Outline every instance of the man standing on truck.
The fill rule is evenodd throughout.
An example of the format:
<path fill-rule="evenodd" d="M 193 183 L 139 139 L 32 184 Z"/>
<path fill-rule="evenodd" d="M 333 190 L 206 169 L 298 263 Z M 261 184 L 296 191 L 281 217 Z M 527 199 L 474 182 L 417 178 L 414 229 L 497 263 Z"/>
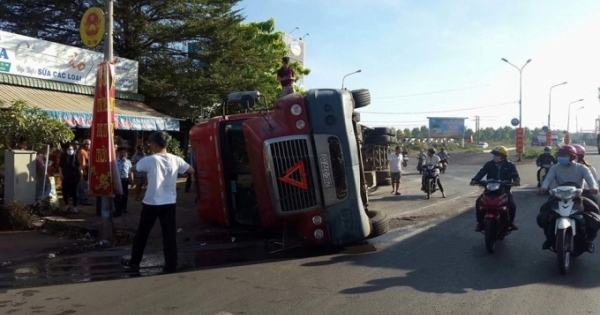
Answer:
<path fill-rule="evenodd" d="M 290 60 L 289 57 L 282 57 L 282 67 L 278 70 L 277 77 L 278 81 L 281 83 L 282 89 L 282 97 L 290 94 L 294 93 L 294 86 L 293 86 L 295 79 L 295 72 L 293 68 L 289 64 Z"/>
<path fill-rule="evenodd" d="M 401 153 L 401 149 L 398 145 L 395 149 L 395 152 L 391 153 L 388 159 L 389 161 L 389 166 L 392 184 L 392 194 L 400 195 L 402 194 L 398 191 L 401 177 L 401 164 L 403 159 L 403 155 Z"/>

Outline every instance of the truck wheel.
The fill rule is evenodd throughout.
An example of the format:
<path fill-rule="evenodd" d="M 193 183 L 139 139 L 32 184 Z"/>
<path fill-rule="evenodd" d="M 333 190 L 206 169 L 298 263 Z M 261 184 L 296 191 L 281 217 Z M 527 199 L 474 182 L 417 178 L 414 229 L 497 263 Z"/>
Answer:
<path fill-rule="evenodd" d="M 368 106 L 371 102 L 370 90 L 366 89 L 359 89 L 357 90 L 353 90 L 352 93 L 354 101 L 355 108 L 360 108 Z"/>
<path fill-rule="evenodd" d="M 388 135 L 370 135 L 369 137 L 365 139 L 365 144 L 377 145 L 386 146 L 390 143 L 392 143 L 393 139 Z"/>
<path fill-rule="evenodd" d="M 389 220 L 386 214 L 382 212 L 378 211 L 371 210 L 367 213 L 371 226 L 371 232 L 368 238 L 374 238 L 383 235 L 389 231 Z"/>
<path fill-rule="evenodd" d="M 368 136 L 381 136 L 388 135 L 388 136 L 393 133 L 391 132 L 394 131 L 390 128 L 384 127 L 377 127 L 373 129 L 372 129 Z"/>

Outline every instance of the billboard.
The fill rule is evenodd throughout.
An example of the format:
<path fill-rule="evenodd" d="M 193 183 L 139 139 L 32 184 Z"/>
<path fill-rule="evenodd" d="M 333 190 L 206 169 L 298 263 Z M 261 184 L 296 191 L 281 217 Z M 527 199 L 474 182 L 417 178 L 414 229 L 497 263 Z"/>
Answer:
<path fill-rule="evenodd" d="M 104 54 L 97 52 L 11 33 L 0 31 L 0 72 L 10 73 L 10 74 L 88 86 L 95 86 L 96 78 L 96 70 L 99 64 L 103 62 Z M 117 58 L 116 73 L 117 79 L 116 90 L 138 93 L 138 61 L 121 58 Z"/>
<path fill-rule="evenodd" d="M 306 46 L 305 42 L 302 40 L 292 36 L 292 35 L 285 33 L 283 35 L 283 41 L 285 42 L 288 49 L 288 56 L 291 60 L 299 63 L 303 66 L 305 66 Z M 296 84 L 302 87 L 304 86 L 304 77 L 299 77 L 296 82 Z"/>
<path fill-rule="evenodd" d="M 446 117 L 428 117 L 429 123 L 430 138 L 456 138 L 463 139 L 465 132 L 465 126 L 464 122 L 466 118 Z"/>

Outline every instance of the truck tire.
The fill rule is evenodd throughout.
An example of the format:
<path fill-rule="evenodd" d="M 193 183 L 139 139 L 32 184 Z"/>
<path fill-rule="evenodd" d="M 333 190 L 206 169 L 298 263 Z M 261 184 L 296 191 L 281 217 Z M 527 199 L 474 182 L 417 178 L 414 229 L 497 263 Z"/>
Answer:
<path fill-rule="evenodd" d="M 367 212 L 371 226 L 371 232 L 368 237 L 369 239 L 377 237 L 383 235 L 389 231 L 389 220 L 386 214 L 382 212 L 378 211 L 371 210 Z"/>
<path fill-rule="evenodd" d="M 352 91 L 352 94 L 354 101 L 355 108 L 360 108 L 368 106 L 371 102 L 370 90 L 366 89 L 358 89 Z"/>
<path fill-rule="evenodd" d="M 375 127 L 369 134 L 369 136 L 377 136 L 390 135 L 392 132 L 392 128 L 382 127 Z"/>
<path fill-rule="evenodd" d="M 388 135 L 369 135 L 365 140 L 365 144 L 378 145 L 382 146 L 386 146 L 394 140 L 393 138 Z"/>

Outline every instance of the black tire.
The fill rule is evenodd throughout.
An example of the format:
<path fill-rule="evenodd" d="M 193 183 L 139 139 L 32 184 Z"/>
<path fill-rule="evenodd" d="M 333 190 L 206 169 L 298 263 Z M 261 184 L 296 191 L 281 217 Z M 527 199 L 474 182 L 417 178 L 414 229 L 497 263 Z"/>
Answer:
<path fill-rule="evenodd" d="M 559 272 L 564 275 L 568 273 L 570 265 L 570 253 L 571 255 L 570 243 L 572 235 L 572 231 L 570 228 L 557 231 L 556 242 L 555 248 L 556 250 Z"/>
<path fill-rule="evenodd" d="M 430 178 L 431 179 L 427 179 L 427 180 L 425 188 L 427 195 L 427 199 L 430 199 L 432 191 L 431 192 L 432 183 L 432 179 Z"/>
<path fill-rule="evenodd" d="M 372 238 L 386 234 L 389 230 L 389 220 L 386 214 L 382 212 L 378 211 L 371 210 L 367 213 L 371 226 L 371 232 L 367 238 Z"/>
<path fill-rule="evenodd" d="M 485 242 L 487 251 L 492 255 L 495 251 L 497 241 L 496 236 L 496 222 L 492 220 L 486 220 L 484 229 L 485 235 Z"/>
<path fill-rule="evenodd" d="M 352 91 L 352 94 L 354 101 L 355 108 L 360 108 L 365 107 L 371 104 L 371 100 L 370 91 L 367 89 L 358 89 Z"/>
<path fill-rule="evenodd" d="M 387 178 L 389 179 L 384 179 L 377 182 L 377 186 L 388 186 L 392 185 L 392 183 L 391 178 Z"/>
<path fill-rule="evenodd" d="M 388 136 L 392 133 L 392 129 L 391 128 L 383 127 L 376 127 L 369 132 L 369 136 L 383 136 L 388 135 Z"/>
<path fill-rule="evenodd" d="M 393 139 L 388 135 L 374 135 L 370 134 L 365 140 L 365 144 L 377 145 L 386 146 L 392 143 Z"/>

